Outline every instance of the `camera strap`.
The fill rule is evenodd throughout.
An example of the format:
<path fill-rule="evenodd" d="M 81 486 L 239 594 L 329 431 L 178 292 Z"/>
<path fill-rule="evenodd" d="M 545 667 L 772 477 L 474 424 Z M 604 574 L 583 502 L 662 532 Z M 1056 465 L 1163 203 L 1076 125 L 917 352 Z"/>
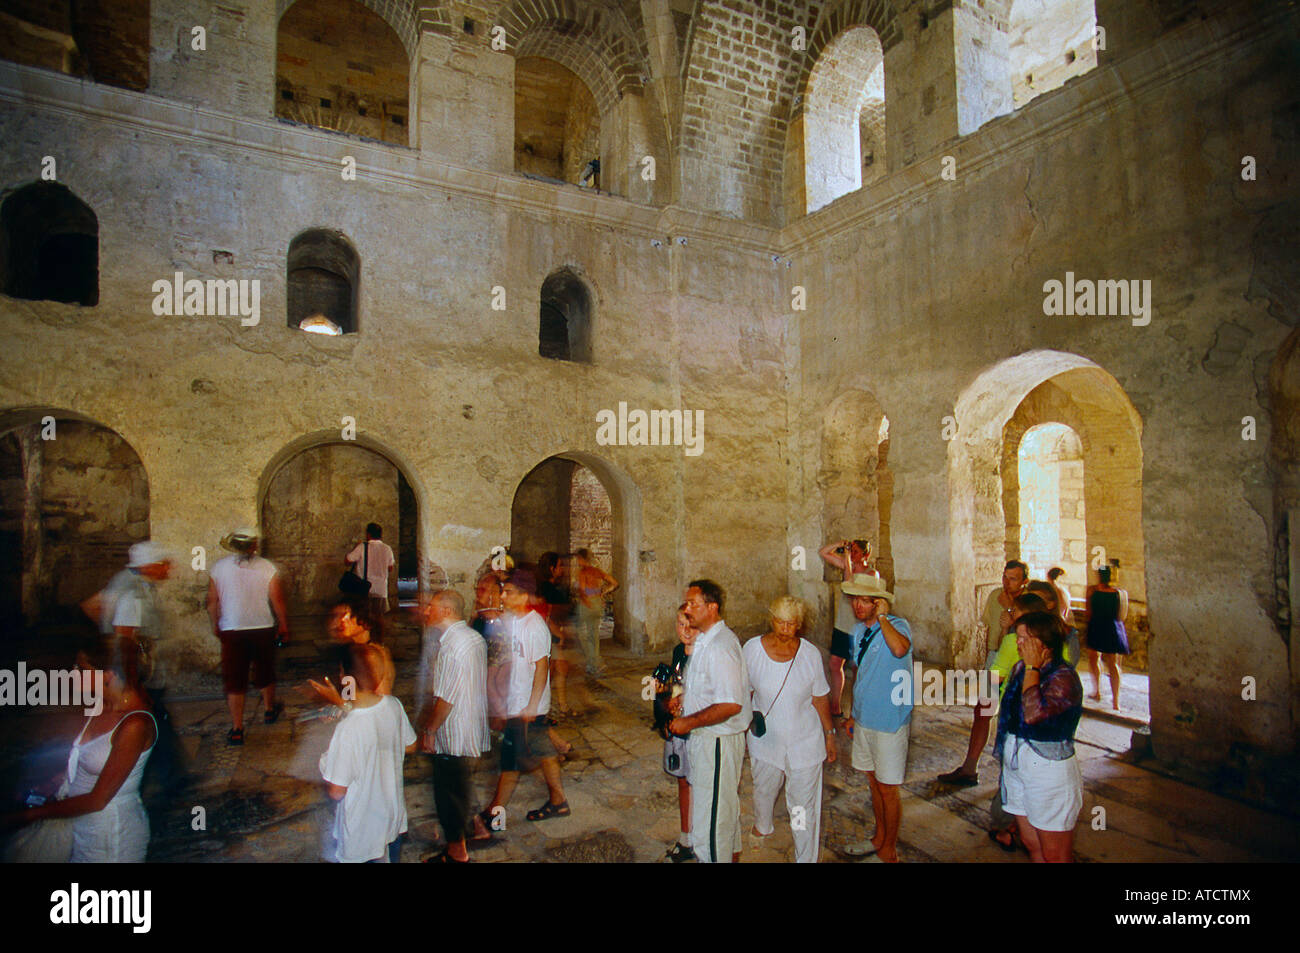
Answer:
<path fill-rule="evenodd" d="M 770 713 L 774 709 L 779 698 L 792 671 L 794 663 L 797 658 L 799 649 L 796 649 L 795 657 L 791 659 L 788 665 L 786 674 L 778 691 L 772 702 L 769 706 L 765 716 Z M 799 647 L 802 648 L 802 639 Z"/>
<path fill-rule="evenodd" d="M 881 630 L 878 621 L 875 626 L 875 631 L 869 635 L 865 634 L 859 648 L 855 665 L 860 668 L 862 660 L 869 646 L 876 636 Z"/>

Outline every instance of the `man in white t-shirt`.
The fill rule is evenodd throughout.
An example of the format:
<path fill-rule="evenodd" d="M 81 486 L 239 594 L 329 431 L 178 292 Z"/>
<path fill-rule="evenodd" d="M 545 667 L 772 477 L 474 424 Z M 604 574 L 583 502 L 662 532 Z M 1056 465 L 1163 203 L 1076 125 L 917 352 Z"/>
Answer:
<path fill-rule="evenodd" d="M 370 582 L 369 604 L 372 623 L 372 638 L 376 641 L 381 641 L 384 633 L 384 614 L 388 609 L 389 574 L 396 563 L 392 548 L 382 541 L 382 529 L 379 524 L 372 522 L 367 525 L 365 539 L 357 544 L 346 557 L 346 561 L 351 564 L 356 575 Z"/>
<path fill-rule="evenodd" d="M 489 825 L 509 801 L 521 773 L 541 770 L 549 791 L 549 801 L 525 815 L 528 821 L 535 821 L 571 815 L 561 782 L 558 755 L 548 733 L 550 696 L 549 675 L 550 632 L 545 622 L 531 607 L 531 598 L 536 595 L 536 581 L 532 570 L 517 568 L 502 586 L 502 595 L 506 611 L 503 618 L 509 641 L 511 661 L 501 759 L 502 770 L 493 801 L 481 818 Z M 499 820 L 493 829 L 501 828 Z"/>
<path fill-rule="evenodd" d="M 234 554 L 218 561 L 211 568 L 207 604 L 214 631 L 221 643 L 223 685 L 232 719 L 228 740 L 230 745 L 242 745 L 244 740 L 243 716 L 251 662 L 253 670 L 252 685 L 262 691 L 265 708 L 264 720 L 267 725 L 276 722 L 285 708 L 275 700 L 274 654 L 277 638 L 281 643 L 289 638 L 286 602 L 280 577 L 274 564 L 258 555 L 259 535 L 254 528 L 242 528 L 221 540 L 221 546 Z"/>
<path fill-rule="evenodd" d="M 441 634 L 419 715 L 424 750 L 433 756 L 433 781 L 435 805 L 448 847 L 430 860 L 445 863 L 468 863 L 466 835 L 471 828 L 469 773 L 474 760 L 490 749 L 486 700 L 487 648 L 484 639 L 465 623 L 465 599 L 453 590 L 443 590 L 431 596 L 426 621 Z"/>
<path fill-rule="evenodd" d="M 724 596 L 719 584 L 705 578 L 691 581 L 685 593 L 685 611 L 692 625 L 699 630 L 683 684 L 684 691 L 670 708 L 677 715 L 667 727 L 674 735 L 687 736 L 688 777 L 692 790 L 692 839 L 698 861 L 706 863 L 738 862 L 741 846 L 739 787 L 745 748 L 744 735 L 752 716 L 749 680 L 739 641 L 721 617 Z"/>
<path fill-rule="evenodd" d="M 338 803 L 325 859 L 339 863 L 397 862 L 400 854 L 400 836 L 408 831 L 403 772 L 404 755 L 415 751 L 416 735 L 399 700 L 391 694 L 378 694 L 383 680 L 384 649 L 371 643 L 351 647 L 347 674 L 355 680 L 356 697 L 344 705 L 346 714 L 336 727 L 327 751 L 321 756 L 320 771 L 327 784 L 329 796 Z"/>

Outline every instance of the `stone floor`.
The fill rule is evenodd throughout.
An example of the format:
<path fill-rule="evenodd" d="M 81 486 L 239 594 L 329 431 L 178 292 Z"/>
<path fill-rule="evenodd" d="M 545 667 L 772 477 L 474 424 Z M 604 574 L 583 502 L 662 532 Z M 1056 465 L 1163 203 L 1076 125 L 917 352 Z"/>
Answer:
<path fill-rule="evenodd" d="M 169 708 L 193 764 L 196 783 L 187 794 L 154 811 L 151 861 L 316 861 L 320 856 L 321 831 L 333 810 L 320 785 L 317 765 L 334 723 L 309 718 L 316 708 L 295 688 L 320 671 L 311 641 L 302 641 L 281 661 L 288 715 L 273 726 L 262 725 L 260 700 L 250 694 L 246 745 L 227 747 L 228 716 L 214 680 L 208 691 L 172 699 Z M 608 675 L 595 683 L 579 676 L 569 685 L 570 704 L 582 713 L 559 721 L 558 731 L 575 749 L 561 770 L 573 816 L 529 824 L 522 815 L 546 799 L 540 777 L 523 778 L 494 844 L 473 853 L 477 862 L 564 861 L 660 862 L 677 833 L 676 786 L 661 768 L 662 743 L 650 728 L 649 705 L 640 698 L 641 682 L 654 660 L 632 658 L 607 641 Z M 1151 763 L 1127 761 L 1131 726 L 1088 715 L 1080 726 L 1077 748 L 1085 782 L 1085 806 L 1077 829 L 1076 854 L 1079 861 L 1271 861 L 1300 859 L 1300 821 L 1175 780 Z M 1023 854 L 1006 854 L 987 840 L 988 804 L 997 779 L 996 763 L 985 754 L 977 787 L 957 789 L 935 783 L 935 776 L 956 766 L 963 757 L 971 718 L 965 707 L 917 707 L 913 721 L 900 850 L 903 861 L 1028 862 Z M 825 772 L 822 862 L 846 861 L 842 848 L 869 835 L 870 812 L 864 778 L 847 767 L 848 739 L 841 737 L 841 759 Z M 440 832 L 432 802 L 428 761 L 421 755 L 406 760 L 406 794 L 411 826 L 401 860 L 413 863 L 439 846 Z M 34 712 L 10 714 L 0 726 L 0 755 L 11 789 L 36 763 Z M 746 834 L 742 862 L 789 862 L 794 853 L 783 803 L 778 802 L 776 835 L 760 840 Z M 410 703 L 417 636 L 408 628 L 391 640 L 399 672 L 397 695 Z M 495 750 L 474 772 L 476 795 L 486 797 L 495 781 Z M 747 832 L 753 822 L 748 768 L 742 780 L 742 824 Z M 45 745 L 46 763 L 55 763 L 66 751 L 66 743 Z"/>

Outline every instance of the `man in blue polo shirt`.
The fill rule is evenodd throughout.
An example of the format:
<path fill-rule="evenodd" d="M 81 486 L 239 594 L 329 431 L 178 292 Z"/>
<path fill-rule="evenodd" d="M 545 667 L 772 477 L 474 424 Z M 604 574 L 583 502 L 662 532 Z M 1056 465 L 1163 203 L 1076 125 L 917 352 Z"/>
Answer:
<path fill-rule="evenodd" d="M 853 612 L 858 622 L 852 634 L 852 659 L 859 668 L 853 691 L 852 717 L 845 725 L 853 735 L 852 762 L 854 769 L 867 773 L 876 828 L 871 840 L 847 847 L 845 852 L 877 862 L 898 862 L 897 843 L 901 818 L 900 786 L 905 774 L 913 694 L 911 636 L 908 621 L 890 613 L 894 596 L 877 576 L 856 573 L 851 581 L 843 583 L 842 592 L 852 597 Z"/>

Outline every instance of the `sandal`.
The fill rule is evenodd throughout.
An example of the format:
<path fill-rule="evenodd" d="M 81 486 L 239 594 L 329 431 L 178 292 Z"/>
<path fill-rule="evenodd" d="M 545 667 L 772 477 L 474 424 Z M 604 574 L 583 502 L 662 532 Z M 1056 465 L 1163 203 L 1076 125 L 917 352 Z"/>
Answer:
<path fill-rule="evenodd" d="M 455 858 L 450 855 L 448 850 L 444 850 L 440 853 L 432 855 L 423 859 L 422 863 L 462 864 L 471 863 L 468 858 L 462 861 Z"/>
<path fill-rule="evenodd" d="M 538 821 L 548 819 L 554 817 L 568 817 L 571 813 L 567 800 L 558 805 L 550 803 L 549 800 L 543 806 L 526 814 L 527 821 Z"/>
<path fill-rule="evenodd" d="M 244 742 L 244 732 L 242 728 L 237 729 L 233 728 L 228 733 L 227 739 L 228 745 L 235 746 L 241 746 Z"/>
<path fill-rule="evenodd" d="M 264 712 L 264 723 L 269 725 L 274 724 L 285 710 L 285 705 L 282 701 L 277 703 L 271 708 Z"/>

